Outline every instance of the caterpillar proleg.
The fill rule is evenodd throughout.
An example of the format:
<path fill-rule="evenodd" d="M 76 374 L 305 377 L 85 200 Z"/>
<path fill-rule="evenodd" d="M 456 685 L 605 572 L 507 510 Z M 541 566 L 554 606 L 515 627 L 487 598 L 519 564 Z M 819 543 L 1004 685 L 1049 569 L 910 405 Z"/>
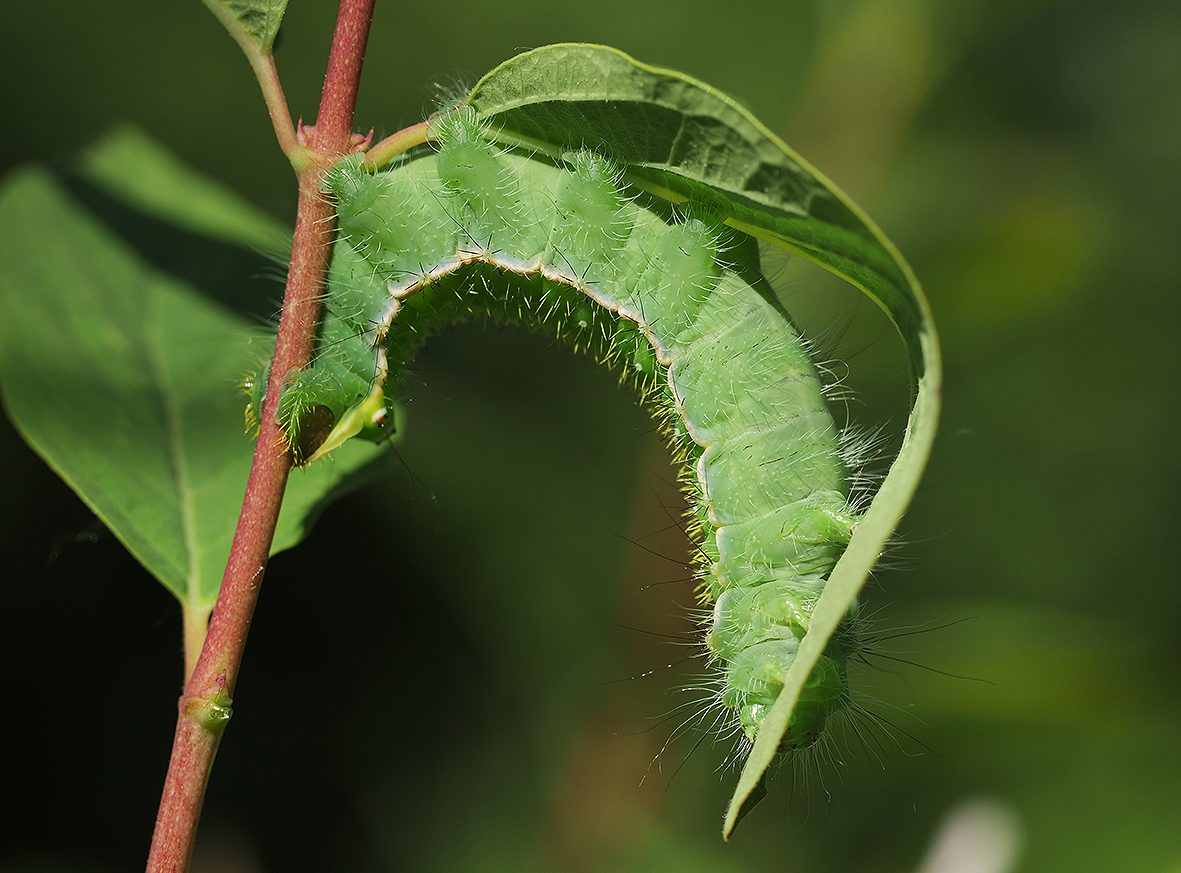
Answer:
<path fill-rule="evenodd" d="M 299 464 L 314 462 L 354 435 L 379 441 L 390 433 L 397 381 L 427 337 L 458 322 L 474 318 L 516 322 L 553 333 L 570 347 L 588 352 L 623 374 L 659 420 L 680 466 L 690 504 L 690 528 L 700 547 L 700 593 L 714 610 L 705 645 L 725 674 L 720 698 L 750 740 L 756 736 L 810 625 L 813 609 L 860 519 L 850 500 L 850 474 L 809 348 L 761 275 L 754 240 L 724 225 L 709 204 L 672 205 L 626 184 L 623 168 L 602 154 L 583 149 L 552 158 L 494 145 L 474 115 L 463 109 L 440 116 L 431 129 L 436 148 L 375 174 L 364 170 L 360 156 L 343 161 L 326 176 L 324 192 L 336 202 L 338 229 L 314 360 L 290 380 L 280 400 L 280 419 Z M 801 692 L 780 747 L 784 751 L 809 747 L 848 700 L 846 661 L 856 643 L 856 607 L 825 648 Z M 251 400 L 255 413 L 265 398 L 258 394 Z"/>

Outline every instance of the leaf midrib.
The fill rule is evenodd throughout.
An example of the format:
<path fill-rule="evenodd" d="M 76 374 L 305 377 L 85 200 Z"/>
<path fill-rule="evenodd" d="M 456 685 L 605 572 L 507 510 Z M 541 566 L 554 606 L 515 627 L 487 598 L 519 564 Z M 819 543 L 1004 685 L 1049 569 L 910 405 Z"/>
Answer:
<path fill-rule="evenodd" d="M 167 434 L 166 444 L 175 485 L 178 494 L 182 533 L 188 559 L 183 605 L 186 610 L 203 608 L 200 602 L 200 560 L 192 483 L 185 449 L 184 428 L 181 414 L 162 353 L 162 319 L 159 299 L 155 297 L 149 305 L 146 322 L 148 341 L 144 343 L 145 357 L 151 378 L 159 393 Z"/>

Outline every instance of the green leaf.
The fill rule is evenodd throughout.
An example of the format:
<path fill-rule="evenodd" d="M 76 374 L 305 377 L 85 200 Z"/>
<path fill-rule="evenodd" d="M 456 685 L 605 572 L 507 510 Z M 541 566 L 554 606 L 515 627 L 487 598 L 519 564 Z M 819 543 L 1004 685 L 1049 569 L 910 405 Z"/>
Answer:
<path fill-rule="evenodd" d="M 190 172 L 139 135 L 123 132 L 108 139 L 88 157 L 80 172 L 56 172 L 36 167 L 19 171 L 0 189 L 0 377 L 7 414 L 27 441 L 80 496 L 128 548 L 190 610 L 207 611 L 215 601 L 243 494 L 254 443 L 242 433 L 245 400 L 235 388 L 243 375 L 262 364 L 269 349 L 258 316 L 273 304 L 274 292 L 261 293 L 248 282 L 265 262 L 243 244 L 280 240 L 283 234 L 271 220 Z M 379 450 L 357 443 L 328 463 L 292 475 L 273 547 L 275 552 L 299 543 L 324 505 L 365 476 Z"/>
<path fill-rule="evenodd" d="M 235 39 L 246 48 L 244 41 L 248 40 L 264 54 L 270 54 L 287 6 L 287 0 L 205 0 L 206 4 L 221 21 Z"/>
<path fill-rule="evenodd" d="M 855 599 L 911 499 L 929 455 L 936 431 L 940 398 L 940 364 L 937 338 L 927 303 L 913 273 L 892 244 L 855 204 L 733 99 L 683 74 L 646 65 L 613 48 L 581 44 L 563 44 L 538 48 L 507 61 L 478 82 L 467 100 L 503 139 L 558 153 L 585 145 L 609 153 L 627 166 L 630 181 L 670 199 L 704 201 L 721 210 L 733 226 L 797 253 L 849 281 L 878 304 L 895 325 L 907 349 L 914 400 L 900 452 L 828 582 L 779 697 L 765 721 L 741 776 L 723 826 L 728 837 L 775 755 L 803 685 L 839 623 Z"/>
<path fill-rule="evenodd" d="M 231 190 L 220 187 L 167 152 L 138 129 L 122 126 L 105 135 L 102 144 L 86 154 L 85 171 L 86 177 L 132 208 L 165 221 L 188 232 L 226 242 L 236 247 L 247 247 L 270 253 L 290 254 L 291 229 L 283 227 Z"/>

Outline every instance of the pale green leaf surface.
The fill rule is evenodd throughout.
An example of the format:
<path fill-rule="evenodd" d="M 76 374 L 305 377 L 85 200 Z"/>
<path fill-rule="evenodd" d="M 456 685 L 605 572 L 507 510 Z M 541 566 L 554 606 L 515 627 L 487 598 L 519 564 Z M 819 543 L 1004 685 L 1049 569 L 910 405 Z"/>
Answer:
<path fill-rule="evenodd" d="M 198 214 L 213 220 L 215 205 L 227 205 L 231 195 L 186 173 L 170 174 L 175 161 L 139 136 L 119 134 L 93 152 L 86 164 L 96 173 L 56 174 L 40 167 L 19 171 L 0 189 L 0 381 L 8 414 L 21 434 L 143 564 L 191 610 L 207 610 L 216 598 L 243 494 L 254 443 L 243 433 L 243 400 L 235 384 L 261 361 L 268 349 L 260 328 L 193 287 L 202 275 L 220 281 L 221 260 L 236 250 L 183 229 Z M 300 542 L 324 504 L 361 478 L 379 449 L 358 443 L 337 454 L 335 462 L 293 473 L 272 551 L 279 551 Z M 281 236 L 273 224 L 240 204 L 226 212 L 235 215 L 244 239 L 257 241 Z M 156 195 L 131 207 L 114 195 L 134 189 L 141 174 L 158 182 Z M 133 239 L 132 226 L 162 231 L 162 236 Z M 104 188 L 96 182 L 125 182 Z"/>
<path fill-rule="evenodd" d="M 291 230 L 281 226 L 269 216 L 230 190 L 211 184 L 210 180 L 183 163 L 136 128 L 120 127 L 105 135 L 101 145 L 86 155 L 86 177 L 139 211 L 162 217 L 176 227 L 240 247 L 247 247 L 286 258 L 290 250 Z"/>
<path fill-rule="evenodd" d="M 206 4 L 240 42 L 244 35 L 265 54 L 269 54 L 279 30 L 287 5 L 287 0 L 205 0 Z"/>
<path fill-rule="evenodd" d="M 909 354 L 914 401 L 900 452 L 828 582 L 779 697 L 765 721 L 741 775 L 723 826 L 727 837 L 773 759 L 803 685 L 845 613 L 849 609 L 909 503 L 928 458 L 936 430 L 940 397 L 940 365 L 937 339 L 925 299 L 915 277 L 895 248 L 857 206 L 733 99 L 683 74 L 646 65 L 613 48 L 581 44 L 562 44 L 540 48 L 509 60 L 480 80 L 467 99 L 501 138 L 557 154 L 586 145 L 609 154 L 625 165 L 631 181 L 674 200 L 692 199 L 720 210 L 730 224 L 801 255 L 849 281 L 877 303 L 896 326 Z"/>

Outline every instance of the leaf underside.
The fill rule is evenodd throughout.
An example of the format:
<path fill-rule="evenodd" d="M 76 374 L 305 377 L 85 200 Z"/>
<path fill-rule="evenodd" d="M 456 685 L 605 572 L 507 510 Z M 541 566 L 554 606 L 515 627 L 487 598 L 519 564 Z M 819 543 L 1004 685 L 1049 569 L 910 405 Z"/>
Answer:
<path fill-rule="evenodd" d="M 643 64 L 613 48 L 585 44 L 561 44 L 540 48 L 510 59 L 477 82 L 467 100 L 503 140 L 557 153 L 585 146 L 602 151 L 626 166 L 630 181 L 673 199 L 703 201 L 718 207 L 734 227 L 803 256 L 851 283 L 874 301 L 890 318 L 905 345 L 911 374 L 913 404 L 899 453 L 829 580 L 777 700 L 763 724 L 739 780 L 722 831 L 727 839 L 744 810 L 748 810 L 774 757 L 806 679 L 859 592 L 910 501 L 926 463 L 936 431 L 940 398 L 940 365 L 938 343 L 929 308 L 913 272 L 885 236 L 851 200 L 730 97 L 683 74 Z"/>

